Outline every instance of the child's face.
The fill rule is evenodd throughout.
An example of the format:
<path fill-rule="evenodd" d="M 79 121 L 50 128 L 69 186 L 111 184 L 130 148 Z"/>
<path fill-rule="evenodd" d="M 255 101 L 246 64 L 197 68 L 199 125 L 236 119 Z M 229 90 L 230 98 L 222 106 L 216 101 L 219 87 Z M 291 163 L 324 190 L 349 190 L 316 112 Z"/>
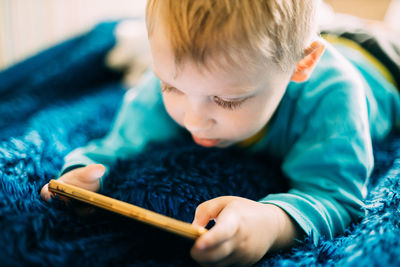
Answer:
<path fill-rule="evenodd" d="M 221 68 L 215 68 L 211 71 L 204 70 L 200 71 L 195 62 L 188 60 L 183 61 L 177 73 L 173 55 L 167 39 L 159 27 L 155 27 L 149 37 L 153 61 L 153 71 L 162 82 L 163 90 L 163 98 L 166 109 L 170 116 L 180 125 L 184 127 L 192 134 L 194 141 L 200 145 L 207 146 L 225 147 L 244 140 L 256 134 L 267 124 L 277 107 L 290 80 L 291 73 L 282 72 L 275 64 L 271 64 L 262 70 L 250 75 L 246 71 L 246 62 L 236 70 L 227 71 Z"/>

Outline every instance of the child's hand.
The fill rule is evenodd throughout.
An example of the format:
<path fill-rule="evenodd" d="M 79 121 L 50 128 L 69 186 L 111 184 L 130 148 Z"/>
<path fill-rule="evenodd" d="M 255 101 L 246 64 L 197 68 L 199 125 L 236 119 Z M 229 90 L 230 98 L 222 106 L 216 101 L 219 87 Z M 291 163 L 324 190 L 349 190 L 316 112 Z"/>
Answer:
<path fill-rule="evenodd" d="M 193 224 L 204 227 L 208 224 L 209 220 L 215 219 L 216 223 L 214 227 L 197 239 L 191 251 L 192 257 L 201 264 L 222 266 L 231 265 L 249 265 L 253 264 L 262 258 L 269 249 L 278 249 L 290 246 L 296 235 L 295 226 L 288 215 L 277 206 L 269 204 L 264 204 L 243 198 L 230 196 L 224 196 L 207 201 L 198 206 L 193 223 Z"/>
<path fill-rule="evenodd" d="M 87 166 L 71 170 L 60 177 L 57 181 L 60 181 L 86 189 L 92 191 L 96 191 L 99 189 L 100 185 L 99 179 L 104 175 L 105 171 L 105 167 L 100 164 L 92 164 Z M 47 201 L 55 195 L 48 190 L 48 183 L 42 187 L 40 194 L 42 198 Z"/>

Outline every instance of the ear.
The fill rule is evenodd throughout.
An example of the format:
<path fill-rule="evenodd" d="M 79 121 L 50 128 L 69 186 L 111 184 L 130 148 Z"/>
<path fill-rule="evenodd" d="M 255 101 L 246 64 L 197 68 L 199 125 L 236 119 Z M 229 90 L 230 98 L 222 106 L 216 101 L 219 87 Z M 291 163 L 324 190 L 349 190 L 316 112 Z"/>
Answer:
<path fill-rule="evenodd" d="M 315 67 L 322 55 L 325 49 L 325 45 L 321 40 L 317 40 L 312 42 L 310 46 L 305 50 L 305 56 L 298 62 L 297 67 L 297 68 L 291 79 L 292 81 L 297 82 L 303 82 L 307 80 L 311 75 Z"/>

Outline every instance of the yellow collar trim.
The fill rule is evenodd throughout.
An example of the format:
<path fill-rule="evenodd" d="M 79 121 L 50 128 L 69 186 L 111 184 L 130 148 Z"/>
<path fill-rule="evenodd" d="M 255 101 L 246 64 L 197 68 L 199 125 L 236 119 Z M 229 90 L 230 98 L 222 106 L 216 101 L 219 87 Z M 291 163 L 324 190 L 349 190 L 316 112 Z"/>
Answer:
<path fill-rule="evenodd" d="M 237 143 L 238 146 L 243 147 L 249 147 L 259 142 L 264 137 L 266 133 L 268 128 L 268 124 L 266 124 L 261 130 L 254 135 L 242 141 Z"/>
<path fill-rule="evenodd" d="M 386 80 L 396 87 L 397 87 L 397 85 L 390 71 L 374 56 L 372 54 L 357 43 L 349 39 L 329 34 L 323 34 L 322 36 L 325 40 L 334 45 L 335 44 L 341 44 L 345 46 L 349 47 L 360 52 L 366 59 L 376 67 L 379 72 L 383 75 Z"/>

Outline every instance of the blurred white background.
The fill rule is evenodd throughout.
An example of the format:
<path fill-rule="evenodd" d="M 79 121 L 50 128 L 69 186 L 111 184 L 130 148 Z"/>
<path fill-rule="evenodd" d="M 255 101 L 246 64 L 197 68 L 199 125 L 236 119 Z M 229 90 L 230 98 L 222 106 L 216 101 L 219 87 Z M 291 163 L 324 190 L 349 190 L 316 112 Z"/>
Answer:
<path fill-rule="evenodd" d="M 145 0 L 0 0 L 0 69 L 3 69 L 43 49 L 68 38 L 76 34 L 87 30 L 95 24 L 103 20 L 137 16 L 144 16 Z M 326 0 L 336 11 L 354 14 L 361 17 L 373 20 L 382 20 L 400 31 L 400 0 Z"/>
<path fill-rule="evenodd" d="M 146 0 L 0 0 L 0 70 L 39 51 L 77 34 L 88 30 L 97 23 L 103 20 L 125 18 L 123 17 L 144 16 L 144 13 Z"/>

